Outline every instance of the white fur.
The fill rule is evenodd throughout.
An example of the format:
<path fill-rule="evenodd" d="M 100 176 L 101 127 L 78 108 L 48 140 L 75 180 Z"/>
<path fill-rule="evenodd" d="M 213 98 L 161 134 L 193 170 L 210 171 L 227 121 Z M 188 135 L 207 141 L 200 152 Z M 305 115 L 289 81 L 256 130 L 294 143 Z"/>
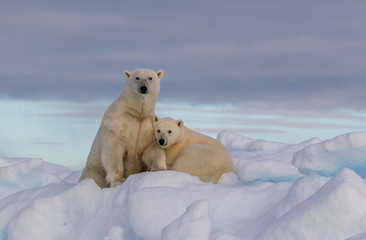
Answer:
<path fill-rule="evenodd" d="M 143 169 L 143 165 L 141 159 L 142 154 L 149 145 L 154 142 L 153 125 L 153 119 L 156 101 L 160 90 L 160 80 L 163 75 L 162 69 L 156 72 L 150 69 L 138 69 L 132 72 L 127 71 L 123 72 L 127 80 L 124 88 L 120 96 L 109 106 L 104 115 L 99 129 L 93 143 L 84 169 L 80 180 L 87 178 L 93 178 L 100 187 L 114 187 L 124 182 L 127 177 L 131 174 L 140 173 Z"/>
<path fill-rule="evenodd" d="M 233 161 L 230 154 L 224 146 L 213 138 L 195 132 L 184 126 L 183 120 L 174 121 L 176 120 L 169 118 L 164 118 L 160 119 L 155 115 L 154 122 L 154 127 L 156 142 L 149 147 L 143 155 L 143 160 L 146 165 L 153 170 L 169 169 L 188 173 L 195 176 L 199 176 L 202 181 L 217 183 L 222 174 L 233 171 Z M 164 168 L 164 163 L 166 164 L 166 168 Z"/>

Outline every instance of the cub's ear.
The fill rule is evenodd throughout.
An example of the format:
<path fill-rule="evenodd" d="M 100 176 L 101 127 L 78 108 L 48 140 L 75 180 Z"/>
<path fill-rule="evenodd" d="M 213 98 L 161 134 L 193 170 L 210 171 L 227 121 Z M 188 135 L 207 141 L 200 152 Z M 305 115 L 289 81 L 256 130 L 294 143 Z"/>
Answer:
<path fill-rule="evenodd" d="M 159 80 L 163 77 L 164 73 L 164 71 L 163 70 L 159 70 L 156 72 L 159 79 Z"/>
<path fill-rule="evenodd" d="M 176 121 L 176 122 L 179 127 L 183 127 L 184 123 L 183 124 L 183 120 L 180 120 Z"/>
<path fill-rule="evenodd" d="M 128 80 L 129 76 L 130 78 L 131 72 L 127 70 L 125 72 L 124 70 L 124 75 Z"/>
<path fill-rule="evenodd" d="M 154 117 L 154 123 L 155 123 L 161 119 L 156 115 Z"/>

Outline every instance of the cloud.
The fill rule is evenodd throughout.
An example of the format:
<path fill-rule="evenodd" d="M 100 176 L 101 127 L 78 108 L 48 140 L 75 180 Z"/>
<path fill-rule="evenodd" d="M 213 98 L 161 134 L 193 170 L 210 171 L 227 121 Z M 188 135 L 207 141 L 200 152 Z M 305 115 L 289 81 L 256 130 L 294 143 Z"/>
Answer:
<path fill-rule="evenodd" d="M 247 2 L 193 1 L 181 3 L 168 3 L 164 1 L 138 3 L 113 1 L 108 4 L 91 1 L 74 3 L 71 8 L 61 3 L 47 3 L 25 7 L 20 3 L 5 4 L 0 11 L 1 52 L 0 61 L 0 97 L 23 99 L 54 99 L 74 101 L 90 101 L 98 99 L 115 99 L 123 87 L 123 70 L 144 67 L 166 70 L 162 81 L 161 102 L 171 100 L 201 103 L 265 104 L 274 108 L 329 109 L 343 108 L 365 110 L 366 68 L 365 53 L 366 30 L 359 23 L 366 21 L 364 4 L 348 4 L 341 1 L 329 2 L 305 2 L 300 4 L 288 1 L 281 7 L 274 3 Z M 144 4 L 143 10 L 139 4 Z"/>

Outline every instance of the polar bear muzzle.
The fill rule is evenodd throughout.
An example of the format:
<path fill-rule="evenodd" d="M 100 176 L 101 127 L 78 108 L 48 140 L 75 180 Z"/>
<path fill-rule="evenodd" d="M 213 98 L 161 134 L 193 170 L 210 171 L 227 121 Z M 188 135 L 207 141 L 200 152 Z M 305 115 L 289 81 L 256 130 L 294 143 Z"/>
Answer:
<path fill-rule="evenodd" d="M 164 146 L 165 142 L 165 140 L 163 139 L 159 139 L 159 142 L 160 146 Z"/>
<path fill-rule="evenodd" d="M 148 88 L 146 86 L 142 86 L 139 88 L 139 92 L 142 94 L 144 94 L 148 93 Z"/>
<path fill-rule="evenodd" d="M 140 81 L 138 85 L 138 90 L 140 94 L 147 94 L 149 93 L 149 89 L 147 83 L 146 85 L 146 81 Z"/>

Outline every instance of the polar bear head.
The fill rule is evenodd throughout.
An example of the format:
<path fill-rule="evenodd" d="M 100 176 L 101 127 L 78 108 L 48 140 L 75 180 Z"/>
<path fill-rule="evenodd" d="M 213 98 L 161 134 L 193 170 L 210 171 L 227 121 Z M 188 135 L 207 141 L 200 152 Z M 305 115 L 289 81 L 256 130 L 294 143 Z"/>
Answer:
<path fill-rule="evenodd" d="M 160 80 L 164 74 L 163 70 L 156 71 L 156 72 L 150 69 L 137 69 L 132 72 L 127 71 L 124 71 L 124 75 L 126 78 L 128 83 L 135 93 L 142 94 L 146 94 L 158 92 L 160 89 Z"/>
<path fill-rule="evenodd" d="M 161 120 L 158 116 L 154 116 L 154 127 L 155 137 L 160 147 L 167 149 L 169 148 L 182 139 L 184 135 L 184 125 L 182 120 L 177 121 L 171 118 L 161 118 Z"/>

